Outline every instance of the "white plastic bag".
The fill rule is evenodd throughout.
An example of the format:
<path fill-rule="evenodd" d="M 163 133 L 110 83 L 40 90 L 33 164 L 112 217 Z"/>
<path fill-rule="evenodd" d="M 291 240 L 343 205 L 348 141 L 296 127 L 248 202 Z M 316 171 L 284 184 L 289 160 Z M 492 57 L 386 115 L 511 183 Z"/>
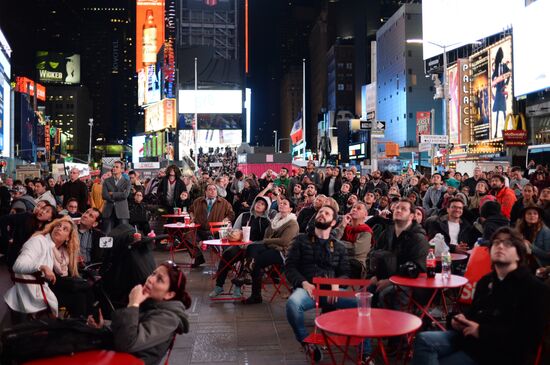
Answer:
<path fill-rule="evenodd" d="M 435 247 L 434 251 L 436 256 L 437 257 L 441 256 L 443 252 L 448 251 L 449 249 L 445 241 L 444 237 L 441 233 L 437 233 L 431 241 L 429 242 L 431 246 Z"/>

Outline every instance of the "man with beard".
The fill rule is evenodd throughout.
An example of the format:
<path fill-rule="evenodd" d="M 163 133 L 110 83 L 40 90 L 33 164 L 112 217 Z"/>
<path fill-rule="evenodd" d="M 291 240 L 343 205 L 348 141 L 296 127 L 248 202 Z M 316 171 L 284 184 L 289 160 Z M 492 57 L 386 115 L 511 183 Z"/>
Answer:
<path fill-rule="evenodd" d="M 315 218 L 315 228 L 313 232 L 306 234 L 299 234 L 294 240 L 286 260 L 286 276 L 290 284 L 295 288 L 286 305 L 287 319 L 293 330 L 297 341 L 301 343 L 307 354 L 310 354 L 315 361 L 321 361 L 322 351 L 318 346 L 302 342 L 309 335 L 304 323 L 304 312 L 315 308 L 315 300 L 313 296 L 313 277 L 346 278 L 349 271 L 349 264 L 346 249 L 342 243 L 331 237 L 332 228 L 336 225 L 337 213 L 332 207 L 326 205 L 321 207 Z M 357 307 L 356 300 L 347 298 L 321 298 L 320 307 L 326 307 L 330 305 L 339 309 Z M 338 285 L 332 285 L 332 290 L 338 290 Z"/>
<path fill-rule="evenodd" d="M 468 364 L 531 364 L 544 333 L 544 329 L 549 319 L 550 289 L 532 275 L 526 265 L 527 252 L 521 234 L 507 227 L 502 227 L 492 236 L 490 244 L 490 254 L 493 271 L 482 278 L 477 283 L 472 304 L 465 313 L 452 316 L 450 331 L 424 332 L 418 334 L 415 341 L 413 364 L 433 364 L 437 363 Z"/>
<path fill-rule="evenodd" d="M 292 194 L 288 194 L 290 195 L 289 199 L 293 204 L 295 206 L 301 205 L 303 202 L 304 198 L 302 184 L 298 183 L 293 186 L 292 190 Z"/>
<path fill-rule="evenodd" d="M 380 189 L 382 193 L 382 195 L 386 195 L 388 190 L 388 185 L 381 179 L 381 175 L 380 171 L 377 170 L 372 173 L 372 178 L 367 184 L 367 191 L 372 192 L 376 189 Z"/>
<path fill-rule="evenodd" d="M 496 201 L 501 205 L 501 211 L 504 216 L 508 219 L 510 219 L 511 211 L 513 206 L 517 199 L 516 198 L 515 192 L 511 189 L 505 186 L 505 178 L 501 175 L 494 175 L 491 180 L 491 187 L 493 191 L 493 195 L 496 197 Z"/>
<path fill-rule="evenodd" d="M 302 209 L 299 213 L 297 219 L 299 226 L 299 233 L 305 233 L 307 228 L 310 221 L 315 215 L 318 210 L 324 205 L 326 201 L 326 197 L 323 193 L 314 198 L 312 206 L 307 206 Z"/>
<path fill-rule="evenodd" d="M 475 194 L 475 190 L 477 185 L 480 181 L 485 181 L 482 176 L 482 170 L 480 166 L 474 168 L 474 171 L 473 176 L 467 179 L 463 182 L 463 185 L 468 187 L 469 189 L 469 195 L 472 196 Z"/>
<path fill-rule="evenodd" d="M 353 194 L 351 194 L 348 198 L 346 204 L 344 212 L 344 214 L 349 214 L 352 209 L 354 205 L 358 202 L 358 198 L 357 195 Z"/>
<path fill-rule="evenodd" d="M 307 168 L 304 173 L 305 176 L 309 177 L 309 178 L 315 185 L 320 186 L 321 182 L 320 176 L 315 170 L 315 164 L 312 160 L 307 163 Z"/>
<path fill-rule="evenodd" d="M 347 182 L 343 182 L 341 186 L 340 191 L 336 193 L 333 197 L 338 204 L 340 208 L 339 214 L 345 214 L 346 207 L 348 199 L 349 198 L 351 194 L 350 189 L 351 191 L 351 183 Z"/>
<path fill-rule="evenodd" d="M 306 189 L 303 194 L 303 198 L 301 203 L 296 206 L 296 211 L 298 215 L 301 211 L 301 210 L 307 207 L 311 207 L 312 206 L 316 196 L 317 196 L 317 187 L 314 183 L 310 183 L 306 185 Z"/>

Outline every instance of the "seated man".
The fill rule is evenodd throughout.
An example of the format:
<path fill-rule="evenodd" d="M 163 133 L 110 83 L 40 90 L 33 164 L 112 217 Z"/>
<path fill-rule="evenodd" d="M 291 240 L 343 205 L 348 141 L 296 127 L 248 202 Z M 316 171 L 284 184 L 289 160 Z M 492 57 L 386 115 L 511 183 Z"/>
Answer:
<path fill-rule="evenodd" d="M 350 278 L 365 278 L 366 274 L 366 262 L 367 256 L 372 246 L 372 241 L 373 233 L 371 229 L 365 222 L 368 212 L 366 204 L 362 202 L 358 202 L 353 205 L 350 213 L 344 216 L 340 224 L 333 231 L 333 236 L 342 241 L 347 250 L 350 261 Z"/>
<path fill-rule="evenodd" d="M 397 273 L 399 266 L 408 262 L 414 263 L 420 272 L 426 272 L 426 257 L 428 253 L 429 246 L 424 229 L 414 220 L 416 208 L 408 199 L 400 199 L 395 205 L 393 209 L 393 222 L 388 225 L 381 235 L 380 239 L 376 244 L 376 248 L 373 252 L 380 250 L 388 251 L 394 254 L 396 258 L 396 268 L 387 268 L 386 265 L 375 265 L 382 271 L 367 273 L 371 276 L 371 283 L 376 294 L 373 299 L 377 298 L 377 304 L 381 307 L 393 309 L 400 309 L 406 304 L 408 299 L 406 295 L 401 295 L 408 290 L 402 287 L 400 294 L 394 286 L 390 283 L 389 277 Z M 393 270 L 393 272 L 388 272 L 388 270 Z"/>
<path fill-rule="evenodd" d="M 99 238 L 104 236 L 102 232 L 96 228 L 100 225 L 102 217 L 101 212 L 95 208 L 89 208 L 82 216 L 78 225 L 78 231 L 80 246 L 80 254 L 84 266 L 94 263 L 100 263 L 103 259 L 103 249 L 99 247 Z"/>
<path fill-rule="evenodd" d="M 549 319 L 550 289 L 530 273 L 526 264 L 527 253 L 521 234 L 508 227 L 502 227 L 493 234 L 490 244 L 490 253 L 493 271 L 482 278 L 477 284 L 472 305 L 465 313 L 453 316 L 450 325 L 452 329 L 446 332 L 423 332 L 417 335 L 414 347 L 413 364 L 496 364 L 531 364 Z"/>
<path fill-rule="evenodd" d="M 287 319 L 293 330 L 296 338 L 305 348 L 308 353 L 312 354 L 316 361 L 321 360 L 322 350 L 316 346 L 310 346 L 302 341 L 309 335 L 304 323 L 304 312 L 315 308 L 315 301 L 312 293 L 315 287 L 312 283 L 314 276 L 337 278 L 346 278 L 349 271 L 349 264 L 346 250 L 343 244 L 330 236 L 332 228 L 337 224 L 337 212 L 334 208 L 325 205 L 318 212 L 315 218 L 315 231 L 305 234 L 300 234 L 294 239 L 286 260 L 286 276 L 289 282 L 295 289 L 287 301 L 286 308 Z M 329 303 L 323 299 L 319 305 L 324 306 L 331 304 L 339 308 L 347 308 L 356 307 L 355 299 L 339 298 Z M 337 285 L 331 288 L 337 290 Z"/>
<path fill-rule="evenodd" d="M 464 201 L 460 198 L 453 198 L 448 201 L 447 215 L 441 216 L 432 216 L 426 220 L 425 225 L 429 240 L 439 233 L 442 234 L 451 252 L 456 252 L 463 253 L 473 247 L 477 239 L 480 235 L 478 231 L 466 220 L 462 218 L 465 207 Z"/>

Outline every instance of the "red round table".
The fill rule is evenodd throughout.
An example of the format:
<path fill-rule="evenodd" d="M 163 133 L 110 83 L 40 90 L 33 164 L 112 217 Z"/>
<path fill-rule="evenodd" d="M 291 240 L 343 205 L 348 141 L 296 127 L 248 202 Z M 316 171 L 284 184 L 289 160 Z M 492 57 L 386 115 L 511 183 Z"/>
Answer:
<path fill-rule="evenodd" d="M 81 365 L 122 365 L 120 364 L 129 365 L 143 365 L 144 362 L 130 354 L 126 353 L 120 353 L 112 351 L 100 350 L 95 350 L 93 351 L 89 351 L 76 353 L 73 355 L 58 356 L 44 359 L 40 359 L 34 360 L 24 363 L 24 365 L 72 365 L 76 364 Z"/>
<path fill-rule="evenodd" d="M 435 298 L 439 294 L 441 297 L 444 309 L 444 314 L 447 315 L 447 305 L 444 293 L 444 289 L 460 288 L 461 287 L 468 283 L 468 279 L 461 276 L 453 275 L 448 279 L 444 279 L 439 273 L 433 278 L 428 278 L 426 274 L 424 273 L 417 278 L 411 278 L 399 276 L 393 276 L 389 279 L 397 288 L 402 287 L 433 289 L 433 293 L 425 306 L 423 306 L 413 298 L 412 292 L 409 293 L 409 310 L 414 304 L 422 313 L 420 317 L 421 319 L 427 316 L 442 330 L 446 330 L 429 312 Z"/>
<path fill-rule="evenodd" d="M 414 315 L 403 312 L 385 309 L 371 308 L 371 312 L 369 316 L 359 316 L 356 308 L 350 309 L 337 310 L 318 316 L 315 320 L 316 327 L 321 330 L 329 351 L 333 364 L 337 364 L 335 358 L 330 346 L 331 342 L 344 353 L 343 363 L 346 358 L 353 359 L 349 356 L 348 351 L 350 339 L 354 337 L 361 338 L 372 338 L 377 340 L 377 351 L 379 351 L 383 359 L 385 364 L 389 364 L 381 338 L 413 334 L 421 327 L 422 323 L 421 319 Z M 343 350 L 331 340 L 327 333 L 329 333 L 346 337 L 346 344 Z M 375 356 L 374 351 L 370 358 Z"/>
<path fill-rule="evenodd" d="M 187 251 L 189 254 L 192 260 L 194 260 L 197 250 L 196 239 L 197 231 L 200 225 L 195 223 L 185 224 L 181 222 L 166 224 L 164 226 L 169 236 L 170 246 L 170 259 L 175 262 L 175 253 L 181 251 Z M 177 238 L 181 242 L 176 246 L 174 243 Z M 181 266 L 190 266 L 191 264 L 186 263 Z"/>
<path fill-rule="evenodd" d="M 166 214 L 162 215 L 162 217 L 172 221 L 172 223 L 176 223 L 179 220 L 183 220 L 187 217 L 191 218 L 189 214 L 185 214 L 181 213 L 183 214 Z"/>

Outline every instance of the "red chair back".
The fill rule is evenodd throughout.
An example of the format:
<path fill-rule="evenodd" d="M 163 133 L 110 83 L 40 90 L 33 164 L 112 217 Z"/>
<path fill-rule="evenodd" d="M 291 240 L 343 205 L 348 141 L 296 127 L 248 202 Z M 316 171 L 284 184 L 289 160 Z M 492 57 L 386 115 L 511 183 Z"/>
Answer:
<path fill-rule="evenodd" d="M 464 304 L 471 304 L 473 299 L 476 284 L 480 279 L 491 271 L 491 261 L 488 247 L 477 246 L 473 249 L 468 262 L 464 276 L 464 277 L 468 279 L 468 283 L 462 288 L 461 293 L 458 299 L 458 302 Z"/>

